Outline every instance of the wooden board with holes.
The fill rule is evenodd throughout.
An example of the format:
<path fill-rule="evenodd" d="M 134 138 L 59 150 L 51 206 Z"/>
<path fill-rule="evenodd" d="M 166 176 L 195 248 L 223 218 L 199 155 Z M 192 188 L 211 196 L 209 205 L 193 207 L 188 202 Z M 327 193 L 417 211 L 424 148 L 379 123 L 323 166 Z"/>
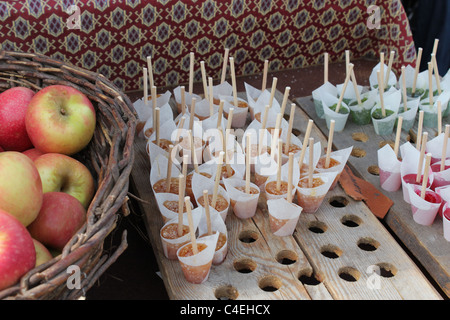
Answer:
<path fill-rule="evenodd" d="M 316 214 L 301 214 L 294 236 L 280 237 L 273 235 L 269 228 L 268 215 L 265 197 L 261 196 L 255 216 L 247 220 L 238 219 L 230 209 L 226 219 L 228 235 L 228 255 L 223 263 L 212 267 L 207 281 L 202 284 L 192 284 L 186 281 L 178 261 L 168 260 L 164 256 L 159 233 L 163 223 L 149 181 L 150 165 L 143 138 L 135 140 L 136 157 L 130 179 L 130 191 L 141 201 L 136 201 L 144 215 L 148 233 L 170 299 L 252 299 L 267 300 L 274 299 L 291 300 L 310 299 L 314 300 L 335 299 L 438 299 L 442 298 L 409 257 L 361 201 L 356 201 L 347 197 L 339 185 L 327 196 Z M 297 131 L 301 140 L 303 136 L 302 127 L 306 117 L 299 114 L 295 116 Z M 322 141 L 326 141 L 325 137 L 316 126 L 311 134 Z M 411 290 L 408 285 L 410 278 L 414 277 L 415 289 Z M 351 228 L 346 226 L 357 223 L 359 227 Z M 374 272 L 378 265 L 381 276 Z M 345 204 L 345 208 L 335 203 L 342 203 L 342 198 Z M 280 94 L 278 91 L 276 98 L 281 102 Z M 372 252 L 364 248 L 375 248 Z"/>
<path fill-rule="evenodd" d="M 349 163 L 356 173 L 374 185 L 380 191 L 391 199 L 394 203 L 383 221 L 386 225 L 405 246 L 425 269 L 447 297 L 450 297 L 450 244 L 443 236 L 443 229 L 441 217 L 437 216 L 432 226 L 424 226 L 417 223 L 413 220 L 410 205 L 404 201 L 402 189 L 395 192 L 387 192 L 380 187 L 379 177 L 377 173 L 378 163 L 377 150 L 385 143 L 393 143 L 395 139 L 395 132 L 388 136 L 381 136 L 376 134 L 372 124 L 364 125 L 357 125 L 348 120 L 343 132 L 334 132 L 333 147 L 338 149 L 353 145 L 357 152 L 350 156 Z M 296 102 L 300 107 L 315 123 L 322 132 L 328 132 L 325 120 L 317 117 L 314 107 L 314 103 L 311 96 L 298 98 Z M 402 132 L 400 143 L 402 144 L 409 141 L 415 145 L 417 129 L 417 120 L 415 126 L 408 132 Z M 423 131 L 428 132 L 429 139 L 435 136 L 437 131 L 432 128 L 423 127 Z"/>

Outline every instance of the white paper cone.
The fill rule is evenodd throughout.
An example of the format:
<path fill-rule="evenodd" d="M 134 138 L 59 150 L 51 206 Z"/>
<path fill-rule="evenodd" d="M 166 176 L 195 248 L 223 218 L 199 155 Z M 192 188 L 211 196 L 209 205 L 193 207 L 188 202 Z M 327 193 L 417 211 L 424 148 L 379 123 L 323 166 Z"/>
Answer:
<path fill-rule="evenodd" d="M 381 69 L 381 62 L 379 62 L 373 69 L 369 77 L 369 82 L 370 86 L 372 89 L 376 89 L 378 85 L 378 80 L 377 71 Z M 394 72 L 391 70 L 389 75 L 388 86 L 395 86 L 397 82 L 397 78 Z M 384 69 L 384 75 L 386 78 L 387 69 L 388 71 L 388 66 L 384 64 L 383 71 Z"/>
<path fill-rule="evenodd" d="M 162 155 L 158 155 L 151 165 L 150 176 L 150 183 L 152 187 L 154 193 L 156 193 L 154 189 L 154 185 L 159 181 L 166 178 L 167 177 L 168 159 Z M 172 163 L 171 173 L 171 177 L 176 177 L 177 179 L 181 172 L 179 168 L 176 164 Z"/>
<path fill-rule="evenodd" d="M 448 202 L 450 202 L 450 185 L 445 186 L 437 187 L 433 190 L 442 198 L 444 204 Z M 438 212 L 440 216 L 442 216 L 443 210 L 443 206 L 442 204 Z"/>
<path fill-rule="evenodd" d="M 330 152 L 330 158 L 334 159 L 339 162 L 337 165 L 329 168 L 325 168 L 321 165 L 318 165 L 326 162 L 325 161 L 326 155 L 323 155 L 319 161 L 319 163 L 316 168 L 316 171 L 320 173 L 327 172 L 332 172 L 336 171 L 338 173 L 334 181 L 330 187 L 330 191 L 331 190 L 335 187 L 344 168 L 352 151 L 353 147 L 353 146 L 350 147 Z"/>
<path fill-rule="evenodd" d="M 219 97 L 220 99 L 225 101 L 223 110 L 227 117 L 228 119 L 228 115 L 230 111 L 230 108 L 234 108 L 232 121 L 231 126 L 233 128 L 242 128 L 245 126 L 249 109 L 249 105 L 248 102 L 241 98 L 237 98 L 238 102 L 245 103 L 246 107 L 235 107 L 234 104 L 234 97 L 231 95 L 220 95 Z"/>
<path fill-rule="evenodd" d="M 340 132 L 344 130 L 346 123 L 350 113 L 350 109 L 345 102 L 342 102 L 340 107 L 342 110 L 347 109 L 348 112 L 346 114 L 340 113 L 333 111 L 330 107 L 338 103 L 339 99 L 335 97 L 331 97 L 324 95 L 322 99 L 322 104 L 324 112 L 327 128 L 330 128 L 330 124 L 331 120 L 335 120 L 335 124 L 334 131 L 336 132 Z"/>
<path fill-rule="evenodd" d="M 443 171 L 440 171 L 440 168 L 442 161 L 437 162 L 431 165 L 431 169 L 433 172 L 434 179 L 433 180 L 433 184 L 431 188 L 432 189 L 434 190 L 435 188 L 450 185 L 450 159 L 444 162 L 445 166 Z"/>
<path fill-rule="evenodd" d="M 439 161 L 441 161 L 442 157 L 443 146 L 445 137 L 445 133 L 442 133 L 437 136 L 427 141 L 426 148 L 426 153 L 431 153 L 432 155 L 431 164 L 435 163 Z M 445 158 L 450 158 L 450 137 L 448 140 L 448 146 L 446 152 Z"/>
<path fill-rule="evenodd" d="M 407 188 L 409 194 L 412 212 L 414 221 L 419 224 L 428 226 L 433 223 L 442 201 L 438 203 L 432 203 L 425 200 L 420 197 L 421 186 L 409 184 L 408 183 Z M 427 189 L 427 193 L 428 192 L 435 194 L 431 189 Z M 419 192 L 419 196 L 417 193 L 415 192 Z"/>
<path fill-rule="evenodd" d="M 171 107 L 168 103 L 163 105 L 160 108 L 160 123 L 163 124 L 170 121 L 172 122 L 174 121 L 173 112 Z M 151 111 L 151 113 L 147 119 L 145 123 L 142 131 L 143 137 L 147 138 L 147 139 L 151 137 L 153 132 L 154 133 L 155 133 L 155 129 L 153 127 L 153 111 Z M 151 133 L 147 130 L 151 128 Z"/>
<path fill-rule="evenodd" d="M 450 206 L 448 202 L 446 202 L 443 207 L 443 215 L 442 213 L 443 221 L 443 232 L 444 238 L 448 241 L 450 241 Z"/>
<path fill-rule="evenodd" d="M 166 223 L 171 220 L 178 217 L 178 205 L 176 211 L 173 211 L 167 208 L 164 204 L 167 201 L 174 201 L 178 204 L 179 196 L 176 194 L 172 193 L 168 193 L 162 192 L 164 193 L 155 193 L 155 197 L 158 207 L 163 219 L 163 222 Z M 183 202 L 183 207 L 184 205 L 184 200 Z M 192 203 L 191 201 L 191 205 L 192 207 Z"/>
<path fill-rule="evenodd" d="M 219 236 L 218 241 L 220 240 L 220 233 L 225 236 L 226 240 L 223 246 L 218 249 L 216 248 L 213 259 L 212 264 L 217 265 L 221 264 L 224 260 L 227 254 L 228 250 L 228 243 L 227 228 L 222 218 L 218 212 L 214 208 L 210 207 L 210 211 L 211 227 L 212 232 L 218 232 Z M 206 209 L 202 208 L 203 212 L 198 228 L 199 240 L 204 235 L 208 235 L 208 230 L 205 210 Z"/>
<path fill-rule="evenodd" d="M 287 236 L 292 235 L 296 227 L 299 218 L 302 211 L 302 208 L 294 203 L 290 203 L 284 199 L 269 199 L 267 203 L 269 215 L 269 221 L 271 230 L 274 235 L 279 236 Z"/>
<path fill-rule="evenodd" d="M 276 189 L 277 173 L 269 176 L 265 184 L 264 189 L 265 194 L 267 199 L 278 199 L 287 197 L 287 190 L 283 193 L 279 194 L 271 193 L 270 190 L 268 192 L 268 184 L 273 185 L 274 189 Z M 299 166 L 297 161 L 294 161 L 293 166 L 293 173 L 292 182 L 293 186 L 292 191 L 292 195 L 294 196 L 296 191 L 295 186 L 297 185 L 300 178 L 300 171 Z M 287 184 L 288 180 L 289 167 L 289 162 L 281 166 L 281 181 Z"/>
<path fill-rule="evenodd" d="M 312 213 L 316 212 L 322 203 L 324 198 L 329 190 L 336 177 L 338 173 L 336 172 L 328 172 L 316 174 L 313 174 L 313 179 L 319 178 L 324 182 L 319 186 L 311 188 L 305 187 L 301 187 L 298 185 L 302 182 L 307 184 L 308 177 L 302 178 L 296 186 L 297 196 L 298 205 L 303 208 L 303 212 L 308 213 Z"/>
<path fill-rule="evenodd" d="M 400 170 L 401 162 L 397 158 L 394 151 L 389 144 L 387 144 L 381 148 L 377 151 L 378 161 L 378 165 L 380 172 L 379 176 L 380 178 L 380 184 L 382 189 L 388 191 L 393 192 L 398 190 L 401 186 L 401 177 Z"/>
<path fill-rule="evenodd" d="M 201 175 L 194 172 L 192 180 L 192 190 L 197 204 L 201 206 L 198 200 L 200 198 L 203 196 L 203 190 L 208 190 L 208 195 L 212 196 L 214 190 L 215 180 L 214 182 L 215 176 L 213 179 L 209 179 Z M 217 210 L 221 216 L 224 221 L 226 221 L 226 217 L 229 209 L 230 203 L 230 198 L 228 194 L 224 188 L 220 184 L 218 187 L 218 195 L 219 195 L 226 199 L 227 205 L 223 210 Z"/>
<path fill-rule="evenodd" d="M 198 102 L 203 98 L 201 96 L 194 93 L 193 94 L 189 94 L 189 93 L 186 89 L 185 92 L 185 99 L 186 107 L 189 111 L 192 103 L 192 99 L 195 98 L 197 103 Z M 178 113 L 181 113 L 181 87 L 179 86 L 173 90 L 175 100 L 177 104 Z"/>
<path fill-rule="evenodd" d="M 224 179 L 224 182 L 226 190 L 229 194 L 233 211 L 238 218 L 245 219 L 253 217 L 256 212 L 260 193 L 260 189 L 256 184 L 250 183 L 250 187 L 257 190 L 257 194 L 248 194 L 243 191 L 237 188 L 241 187 L 245 187 L 247 181 L 240 179 L 235 179 Z"/>
<path fill-rule="evenodd" d="M 338 92 L 337 88 L 329 82 L 326 82 L 316 89 L 312 91 L 312 95 L 314 103 L 317 116 L 321 119 L 325 118 L 322 102 L 322 96 L 326 94 L 331 95 L 329 96 L 337 97 L 339 93 Z"/>

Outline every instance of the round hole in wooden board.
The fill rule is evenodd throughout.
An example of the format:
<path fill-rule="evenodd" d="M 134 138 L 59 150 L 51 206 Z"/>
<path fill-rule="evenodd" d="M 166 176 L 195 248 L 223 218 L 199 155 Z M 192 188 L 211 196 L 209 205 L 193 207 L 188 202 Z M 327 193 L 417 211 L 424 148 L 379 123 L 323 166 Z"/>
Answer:
<path fill-rule="evenodd" d="M 267 276 L 266 276 L 261 279 L 260 280 L 258 284 L 260 288 L 264 291 L 269 292 L 274 292 L 280 289 L 282 285 L 282 284 L 281 280 L 278 277 L 271 275 Z"/>
<path fill-rule="evenodd" d="M 219 300 L 235 300 L 238 298 L 239 294 L 238 290 L 232 286 L 230 285 L 225 285 L 216 289 L 214 293 L 215 297 Z"/>
<path fill-rule="evenodd" d="M 309 285 L 314 286 L 318 285 L 323 282 L 323 276 L 317 273 L 311 268 L 306 268 L 304 269 L 303 269 L 299 272 L 298 277 L 299 281 L 304 285 Z"/>

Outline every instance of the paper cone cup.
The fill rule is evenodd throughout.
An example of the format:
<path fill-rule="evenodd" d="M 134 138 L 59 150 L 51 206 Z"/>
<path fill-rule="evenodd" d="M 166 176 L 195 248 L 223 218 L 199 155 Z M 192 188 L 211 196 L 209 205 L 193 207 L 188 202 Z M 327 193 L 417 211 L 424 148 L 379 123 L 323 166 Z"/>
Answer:
<path fill-rule="evenodd" d="M 288 236 L 292 235 L 295 229 L 298 222 L 299 217 L 302 211 L 302 208 L 294 203 L 290 203 L 284 199 L 271 199 L 267 201 L 269 217 L 269 222 L 271 231 L 274 235 L 279 236 Z"/>
<path fill-rule="evenodd" d="M 426 148 L 426 152 L 432 154 L 431 163 L 432 164 L 437 163 L 435 162 L 440 162 L 442 158 L 443 145 L 444 143 L 445 135 L 446 134 L 442 133 L 437 136 L 428 141 L 427 140 Z M 448 140 L 448 146 L 446 152 L 445 158 L 450 158 L 450 137 Z"/>
<path fill-rule="evenodd" d="M 234 107 L 234 97 L 231 95 L 220 95 L 220 99 L 224 101 L 224 106 L 223 110 L 226 118 L 228 119 L 228 115 L 230 111 L 230 108 L 234 108 L 232 121 L 231 126 L 233 128 L 242 128 L 245 126 L 249 109 L 249 104 L 245 100 L 241 98 L 237 98 L 238 102 L 238 107 Z"/>
<path fill-rule="evenodd" d="M 173 122 L 174 118 L 171 106 L 168 103 L 163 105 L 160 108 L 160 123 L 164 124 L 165 123 L 169 121 Z M 149 139 L 155 131 L 153 127 L 153 111 L 151 110 L 150 114 L 145 123 L 142 132 L 142 136 L 145 138 Z"/>
<path fill-rule="evenodd" d="M 210 208 L 211 228 L 213 233 L 218 231 L 219 235 L 213 259 L 212 264 L 215 265 L 220 265 L 224 260 L 228 252 L 228 245 L 227 228 L 222 218 L 218 212 L 211 207 Z M 199 233 L 199 239 L 203 237 L 208 235 L 208 230 L 205 210 L 203 207 L 203 213 L 198 227 Z"/>
<path fill-rule="evenodd" d="M 402 126 L 402 130 L 408 132 L 413 127 L 415 122 L 419 104 L 419 99 L 415 99 L 407 101 L 407 111 L 404 111 L 403 105 L 399 110 L 399 113 L 397 114 L 397 118 L 401 116 L 402 118 L 403 116 Z"/>
<path fill-rule="evenodd" d="M 255 184 L 259 187 L 262 192 L 264 192 L 264 187 L 267 180 L 269 176 L 276 175 L 278 167 L 277 163 L 274 158 L 267 153 L 263 153 L 255 158 Z"/>
<path fill-rule="evenodd" d="M 332 172 L 336 171 L 337 175 L 335 179 L 330 187 L 330 190 L 333 190 L 335 186 L 336 186 L 342 172 L 351 153 L 354 146 L 330 152 L 330 157 L 331 159 L 329 168 L 324 168 L 325 163 L 326 155 L 323 155 L 320 159 L 316 167 L 316 172 L 321 173 L 328 172 Z"/>
<path fill-rule="evenodd" d="M 397 115 L 394 110 L 393 110 L 389 107 L 385 107 L 386 113 L 387 116 L 384 118 L 378 119 L 374 117 L 375 112 L 381 112 L 381 106 L 377 105 L 376 105 L 372 108 L 371 113 L 371 117 L 375 132 L 378 135 L 390 135 L 393 131 L 397 117 Z M 388 110 L 392 111 L 392 114 L 388 115 Z"/>
<path fill-rule="evenodd" d="M 250 183 L 250 187 L 253 192 L 249 194 L 245 193 L 245 189 L 246 183 L 244 179 L 224 179 L 225 188 L 229 195 L 234 214 L 241 219 L 247 219 L 253 217 L 256 212 L 257 208 L 260 191 L 259 187 L 255 183 Z"/>
<path fill-rule="evenodd" d="M 322 102 L 327 128 L 330 128 L 330 124 L 331 120 L 335 120 L 335 124 L 334 131 L 337 132 L 342 132 L 344 129 L 348 118 L 350 113 L 350 110 L 346 103 L 342 102 L 341 104 L 339 113 L 329 108 L 338 103 L 338 98 L 334 98 L 335 102 L 331 103 L 326 103 L 328 102 L 323 99 L 322 98 Z M 345 112 L 346 110 L 346 113 L 342 113 Z"/>
<path fill-rule="evenodd" d="M 198 200 L 203 197 L 203 190 L 207 190 L 210 198 L 212 198 L 215 183 L 214 178 L 209 179 L 201 175 L 194 172 L 192 180 L 192 188 L 195 199 L 199 207 L 203 207 L 202 202 Z M 219 185 L 218 188 L 218 199 L 216 203 L 216 207 L 214 209 L 218 211 L 225 222 L 230 204 L 230 198 L 223 186 Z"/>
<path fill-rule="evenodd" d="M 233 89 L 231 84 L 226 81 L 223 81 L 225 82 L 213 86 L 213 94 L 214 104 L 219 105 L 221 99 L 220 96 L 232 96 L 233 92 Z"/>
<path fill-rule="evenodd" d="M 199 249 L 204 248 L 195 255 L 186 256 L 184 252 L 192 251 L 192 243 L 190 242 L 179 248 L 177 252 L 177 256 L 186 280 L 191 283 L 198 284 L 205 282 L 208 278 L 214 255 L 219 233 L 215 233 L 213 235 L 200 238 L 196 240 Z"/>
<path fill-rule="evenodd" d="M 353 83 L 352 83 L 351 79 L 348 83 L 348 84 L 344 93 L 343 100 L 348 106 L 348 104 L 349 102 L 356 99 L 357 98 Z M 344 86 L 344 84 L 338 84 L 336 86 L 338 94 L 338 98 L 339 97 L 341 93 Z M 357 85 L 357 89 L 359 94 L 361 95 L 363 88 L 363 86 L 359 85 Z"/>
<path fill-rule="evenodd" d="M 154 193 L 166 192 L 165 189 L 165 180 L 167 176 L 167 172 L 168 162 L 167 158 L 161 155 L 158 155 L 151 165 L 150 176 L 150 182 L 152 189 Z M 171 174 L 172 179 L 171 184 L 170 193 L 178 194 L 178 185 L 179 183 L 178 178 L 181 173 L 180 169 L 176 164 L 172 163 Z"/>
<path fill-rule="evenodd" d="M 280 190 L 277 190 L 277 172 L 273 175 L 269 176 L 264 186 L 264 191 L 267 199 L 274 199 L 287 198 L 288 190 L 287 191 L 288 185 L 288 179 L 289 163 L 287 163 L 281 167 L 281 186 Z M 297 161 L 294 161 L 293 166 L 293 171 L 292 184 L 293 186 L 292 191 L 292 195 L 295 196 L 295 186 L 297 185 L 300 178 L 300 171 L 299 166 Z"/>
<path fill-rule="evenodd" d="M 377 94 L 377 90 L 372 90 L 361 95 L 362 104 L 358 104 L 358 102 L 355 98 L 351 100 L 348 105 L 350 109 L 350 120 L 354 123 L 360 125 L 365 125 L 371 123 L 371 117 L 370 113 L 372 109 L 376 102 L 375 98 Z"/>
<path fill-rule="evenodd" d="M 432 190 L 435 190 L 436 188 L 445 186 L 450 185 L 450 159 L 443 162 L 445 163 L 444 170 L 440 171 L 441 164 L 442 162 L 440 161 L 435 163 L 431 165 L 431 169 L 433 172 L 434 180 L 433 178 L 433 183 L 431 187 Z"/>
<path fill-rule="evenodd" d="M 249 104 L 249 108 L 251 120 L 254 120 L 256 113 L 264 111 L 266 105 L 268 105 L 270 101 L 271 92 L 267 89 L 263 91 L 255 88 L 248 83 L 244 83 L 246 93 L 247 97 L 247 101 Z M 275 99 L 273 99 L 272 107 L 275 108 L 276 112 L 279 112 L 280 108 L 279 102 Z"/>
<path fill-rule="evenodd" d="M 448 186 L 437 187 L 434 191 L 442 198 L 443 202 L 438 212 L 439 216 L 442 216 L 444 204 L 450 202 L 450 185 L 446 185 Z"/>
<path fill-rule="evenodd" d="M 297 193 L 297 202 L 299 206 L 303 208 L 303 212 L 308 213 L 314 213 L 318 210 L 337 175 L 337 172 L 326 172 L 328 173 L 313 174 L 313 182 L 318 185 L 311 188 L 307 187 L 308 183 L 308 177 L 300 179 L 300 180 L 296 187 Z"/>
<path fill-rule="evenodd" d="M 378 82 L 377 71 L 382 69 L 381 68 L 381 63 L 379 62 L 373 69 L 369 77 L 369 82 L 371 89 L 377 89 L 378 87 Z M 391 70 L 389 75 L 388 86 L 388 87 L 392 87 L 396 85 L 397 81 L 397 78 L 394 72 Z M 383 69 L 384 71 L 384 75 L 386 78 L 386 73 L 388 69 L 388 65 L 384 65 Z"/>
<path fill-rule="evenodd" d="M 392 192 L 397 191 L 401 186 L 401 177 L 400 170 L 401 162 L 397 158 L 394 151 L 389 144 L 387 144 L 381 148 L 377 151 L 378 161 L 378 166 L 380 171 L 379 175 L 381 188 L 384 190 Z"/>
<path fill-rule="evenodd" d="M 182 246 L 190 241 L 189 226 L 187 215 L 186 212 L 183 216 L 183 230 L 184 236 L 179 237 L 177 232 L 178 228 L 178 216 L 167 222 L 160 230 L 160 238 L 161 238 L 164 255 L 167 259 L 173 260 L 177 260 L 177 250 Z M 194 209 L 192 212 L 192 217 L 195 231 L 197 229 L 201 216 L 201 210 Z"/>
<path fill-rule="evenodd" d="M 318 162 L 320 161 L 322 149 L 320 140 L 314 144 L 313 151 L 313 170 L 316 170 Z M 308 145 L 305 152 L 305 157 L 304 157 L 302 166 L 300 169 L 300 178 L 302 178 L 306 175 L 308 174 L 309 164 L 309 154 L 310 150 L 309 145 Z M 298 159 L 299 157 L 295 158 Z"/>
<path fill-rule="evenodd" d="M 155 198 L 157 202 L 158 207 L 163 219 L 163 222 L 166 223 L 171 220 L 178 217 L 178 204 L 179 196 L 175 194 L 171 193 L 155 193 Z M 183 203 L 183 209 L 184 207 L 184 201 Z M 192 206 L 192 201 L 191 204 Z"/>
<path fill-rule="evenodd" d="M 425 199 L 420 198 L 421 186 L 409 184 L 408 183 L 407 188 L 409 193 L 411 208 L 413 216 L 414 221 L 419 224 L 429 226 L 434 222 L 436 215 L 439 209 L 442 202 L 442 198 L 438 194 L 434 192 L 430 189 L 427 189 Z"/>
<path fill-rule="evenodd" d="M 338 91 L 336 87 L 329 82 L 326 82 L 316 89 L 312 91 L 312 95 L 317 116 L 321 119 L 325 118 L 322 101 L 321 97 L 325 94 L 329 94 L 331 96 L 337 97 L 338 95 Z"/>
<path fill-rule="evenodd" d="M 196 102 L 198 102 L 202 99 L 201 96 L 193 93 L 194 94 L 189 94 L 189 93 L 186 89 L 185 94 L 185 99 L 186 107 L 189 111 L 192 103 L 192 99 L 195 98 L 196 98 Z M 177 110 L 179 114 L 182 113 L 181 102 L 181 87 L 179 86 L 173 90 L 175 100 L 177 104 Z"/>

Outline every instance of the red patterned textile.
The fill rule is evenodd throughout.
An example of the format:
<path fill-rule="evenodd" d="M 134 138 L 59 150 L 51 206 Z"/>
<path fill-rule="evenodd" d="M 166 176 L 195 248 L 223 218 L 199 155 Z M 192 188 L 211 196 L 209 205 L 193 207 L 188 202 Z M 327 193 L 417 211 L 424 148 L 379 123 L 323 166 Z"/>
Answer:
<path fill-rule="evenodd" d="M 66 61 L 89 70 L 102 73 L 125 92 L 142 88 L 142 68 L 146 66 L 146 57 L 151 55 L 156 86 L 174 86 L 188 81 L 189 71 L 189 52 L 195 52 L 195 81 L 201 81 L 200 61 L 204 59 L 207 74 L 215 79 L 220 79 L 224 49 L 228 48 L 235 61 L 237 75 L 258 73 L 263 71 L 264 60 L 269 60 L 271 71 L 303 67 L 322 63 L 324 52 L 329 52 L 331 62 L 344 60 L 345 50 L 350 49 L 352 59 L 367 56 L 378 57 L 381 50 L 388 56 L 391 49 L 397 53 L 393 68 L 397 73 L 402 65 L 415 63 L 415 49 L 408 21 L 400 0 L 385 1 L 381 0 L 231 0 L 227 1 L 203 0 L 160 0 L 156 1 L 134 0 L 115 1 L 111 0 L 7 0 L 0 0 L 0 42 L 3 49 L 39 53 Z M 380 13 L 379 29 L 367 27 L 378 12 Z M 79 11 L 81 24 L 79 29 L 73 25 Z M 73 3 L 80 10 L 69 14 L 68 10 Z M 370 5 L 378 6 L 379 11 L 368 11 Z"/>

